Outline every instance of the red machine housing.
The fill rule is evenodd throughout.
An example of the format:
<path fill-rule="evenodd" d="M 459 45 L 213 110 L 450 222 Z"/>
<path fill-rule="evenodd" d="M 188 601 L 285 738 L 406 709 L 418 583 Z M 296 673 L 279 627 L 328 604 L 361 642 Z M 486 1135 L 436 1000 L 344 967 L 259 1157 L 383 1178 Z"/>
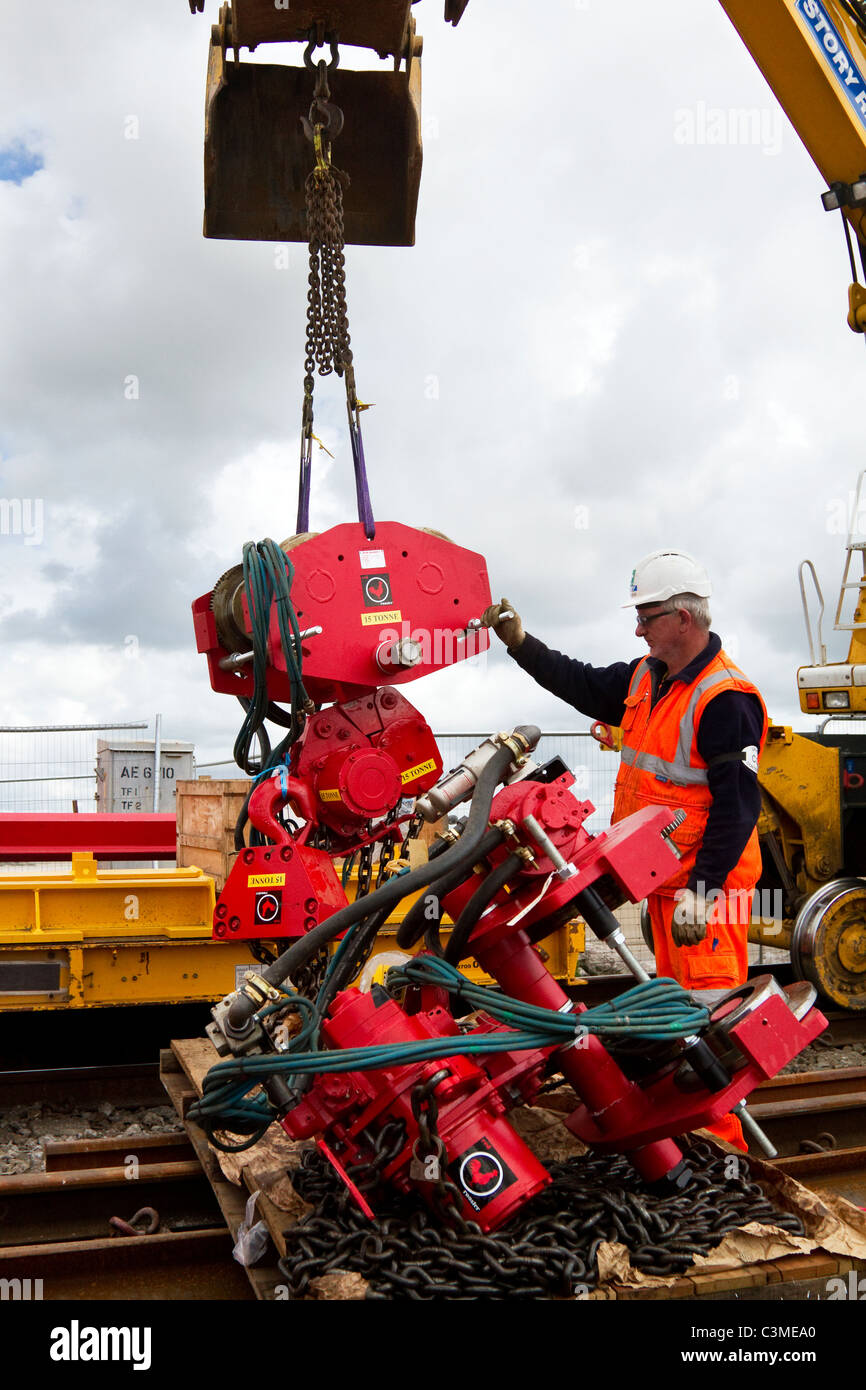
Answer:
<path fill-rule="evenodd" d="M 300 937 L 347 905 L 347 899 L 328 853 L 304 845 L 287 842 L 278 845 L 244 849 L 238 856 L 215 906 L 213 934 L 216 939 L 283 939 Z"/>
<path fill-rule="evenodd" d="M 470 620 L 479 619 L 492 600 L 484 557 L 434 534 L 396 522 L 377 522 L 374 541 L 367 540 L 362 523 L 342 523 L 291 548 L 290 557 L 295 570 L 291 596 L 301 630 L 321 625 L 322 633 L 310 636 L 302 643 L 303 681 L 310 698 L 318 704 L 355 699 L 383 685 L 408 682 L 488 649 L 490 636 L 485 629 L 469 629 Z M 252 670 L 225 671 L 219 662 L 232 654 L 220 644 L 209 592 L 192 603 L 198 650 L 206 654 L 213 690 L 248 697 L 253 695 Z M 274 612 L 269 643 L 268 694 L 275 701 L 290 701 L 291 693 Z M 384 646 L 403 637 L 413 637 L 420 647 L 420 661 L 403 669 L 385 669 L 376 658 Z"/>
<path fill-rule="evenodd" d="M 288 938 L 302 935 L 348 902 L 332 865 L 331 854 L 345 854 L 391 831 L 411 814 L 415 796 L 435 783 L 443 767 L 432 731 L 414 707 L 397 691 L 388 686 L 350 704 L 333 706 L 310 717 L 300 740 L 293 746 L 290 769 L 280 768 L 254 788 L 247 807 L 251 824 L 276 844 L 243 851 L 235 863 L 217 903 L 214 916 L 214 936 L 222 940 L 230 933 L 242 939 L 259 939 L 267 935 Z M 318 826 L 326 826 L 343 841 L 329 853 L 308 846 L 306 842 Z M 300 831 L 292 838 L 277 813 L 288 804 L 306 820 Z M 401 814 L 400 802 L 404 795 L 408 801 Z"/>
<path fill-rule="evenodd" d="M 574 778 L 567 772 L 550 784 L 519 781 L 502 789 L 493 799 L 490 822 L 509 820 L 514 827 L 510 846 L 499 847 L 490 857 L 491 868 L 518 843 L 532 851 L 534 858 L 500 894 L 475 926 L 467 949 L 508 995 L 545 1008 L 580 1014 L 585 1006 L 574 1004 L 543 964 L 532 943 L 549 932 L 552 917 L 588 887 L 604 888 L 605 899 L 638 901 L 670 878 L 678 862 L 676 852 L 662 831 L 670 824 L 670 808 L 645 808 L 593 837 L 582 824 L 594 808 L 590 802 L 578 802 L 570 791 Z M 625 1152 L 646 1181 L 656 1181 L 674 1169 L 682 1156 L 670 1137 L 707 1124 L 725 1114 L 767 1076 L 773 1075 L 826 1027 L 826 1020 L 814 1007 L 801 1022 L 783 1000 L 772 999 L 756 1011 L 758 1025 L 746 1020 L 731 1034 L 749 1061 L 737 1070 L 724 1090 L 712 1092 L 700 1084 L 682 1089 L 672 1072 L 642 1087 L 627 1077 L 601 1042 L 589 1034 L 557 1054 L 557 1065 L 584 1103 L 567 1123 L 579 1137 L 591 1145 Z M 531 814 L 576 874 L 556 880 L 556 867 L 522 822 Z M 479 886 L 475 877 L 445 897 L 445 907 L 454 922 Z"/>
<path fill-rule="evenodd" d="M 536 1094 L 550 1049 L 502 1054 L 491 1059 L 498 1063 L 495 1082 L 486 1068 L 467 1056 L 453 1055 L 445 1059 L 356 1072 L 319 1075 L 300 1103 L 282 1119 L 283 1128 L 294 1140 L 325 1133 L 341 1162 L 350 1165 L 372 1159 L 371 1137 L 387 1120 L 402 1119 L 406 1128 L 405 1144 L 382 1173 L 402 1191 L 417 1190 L 434 1206 L 437 1189 L 433 1175 L 426 1179 L 410 1174 L 419 1127 L 411 1106 L 414 1087 L 444 1072 L 434 1091 L 438 1108 L 437 1131 L 446 1149 L 445 1172 L 462 1194 L 464 1216 L 488 1231 L 500 1226 L 551 1180 L 548 1172 L 503 1117 L 517 1094 L 528 1100 Z M 337 995 L 321 1034 L 328 1048 L 350 1048 L 410 1042 L 459 1034 L 453 1015 L 441 1008 L 410 1016 L 380 990 L 367 993 L 351 988 Z M 482 1016 L 476 1032 L 511 1031 Z"/>
<path fill-rule="evenodd" d="M 442 770 L 442 761 L 431 729 L 416 709 L 395 689 L 386 686 L 352 702 L 334 705 L 309 717 L 302 738 L 292 747 L 290 787 L 298 799 L 298 787 L 304 787 L 302 812 L 344 838 L 356 840 L 364 835 L 366 824 L 391 812 L 403 798 L 415 798 L 435 784 Z"/>
<path fill-rule="evenodd" d="M 537 941 L 551 930 L 548 920 L 583 890 L 604 880 L 605 897 L 616 899 L 614 905 L 627 901 L 638 902 L 672 876 L 679 863 L 676 851 L 661 833 L 672 819 L 669 807 L 645 808 L 594 836 L 583 825 L 595 809 L 590 801 L 579 802 L 571 792 L 575 777 L 568 771 L 549 784 L 523 779 L 501 789 L 492 800 L 490 823 L 510 820 L 516 833 L 488 857 L 492 868 L 502 861 L 517 844 L 531 851 L 534 858 L 509 885 L 511 892 L 499 894 L 472 933 L 472 954 L 478 957 L 478 949 L 510 933 L 510 923 L 519 916 L 521 929 Z M 577 875 L 563 880 L 554 877 L 555 866 L 521 823 L 532 814 L 565 859 L 576 867 Z M 444 901 L 449 916 L 454 922 L 479 885 L 475 876 L 448 894 Z M 545 879 L 551 880 L 542 895 Z"/>
<path fill-rule="evenodd" d="M 774 1076 L 827 1027 L 827 1018 L 813 1006 L 801 1021 L 782 997 L 772 996 L 730 1029 L 729 1035 L 745 1062 L 734 1072 L 730 1084 L 720 1091 L 693 1090 L 682 1085 L 673 1069 L 640 1088 L 640 1104 L 623 1106 L 615 1095 L 605 1094 L 601 1104 L 583 1105 L 566 1120 L 567 1127 L 583 1141 L 604 1152 L 621 1150 L 626 1145 L 647 1145 L 671 1133 L 685 1133 L 707 1125 L 721 1118 L 763 1081 Z M 585 1100 L 590 1094 L 585 1083 L 575 1085 Z M 602 1078 L 594 1076 L 595 1088 Z"/>

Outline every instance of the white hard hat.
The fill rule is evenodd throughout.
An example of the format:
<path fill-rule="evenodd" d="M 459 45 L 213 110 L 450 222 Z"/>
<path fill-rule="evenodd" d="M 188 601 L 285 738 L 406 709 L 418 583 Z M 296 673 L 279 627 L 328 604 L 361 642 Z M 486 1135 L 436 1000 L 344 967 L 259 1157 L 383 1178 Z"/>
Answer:
<path fill-rule="evenodd" d="M 708 598 L 712 592 L 709 577 L 705 568 L 686 552 L 670 550 L 658 550 L 644 557 L 636 566 L 632 573 L 629 600 L 621 606 L 628 607 L 663 601 L 683 593 L 689 593 Z"/>

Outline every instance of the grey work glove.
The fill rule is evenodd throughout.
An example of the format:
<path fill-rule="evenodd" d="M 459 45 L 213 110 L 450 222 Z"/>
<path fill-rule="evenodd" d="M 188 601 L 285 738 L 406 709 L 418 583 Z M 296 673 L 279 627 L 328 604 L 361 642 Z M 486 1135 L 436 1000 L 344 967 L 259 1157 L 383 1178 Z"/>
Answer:
<path fill-rule="evenodd" d="M 487 608 L 481 618 L 482 626 L 492 627 L 496 634 L 505 644 L 509 650 L 515 650 L 524 641 L 525 633 L 519 616 L 508 599 L 503 597 L 498 604 L 494 604 Z"/>
<path fill-rule="evenodd" d="M 692 890 L 687 888 L 679 895 L 672 917 L 671 933 L 674 943 L 680 947 L 697 945 L 706 938 L 708 919 L 712 914 L 715 904 Z"/>

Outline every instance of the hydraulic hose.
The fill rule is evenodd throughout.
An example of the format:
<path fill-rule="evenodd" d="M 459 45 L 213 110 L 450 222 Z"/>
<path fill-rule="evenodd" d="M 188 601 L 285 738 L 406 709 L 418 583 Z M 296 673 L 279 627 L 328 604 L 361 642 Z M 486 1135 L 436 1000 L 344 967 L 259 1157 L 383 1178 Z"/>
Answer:
<path fill-rule="evenodd" d="M 405 874 L 396 876 L 373 893 L 349 904 L 296 941 L 263 972 L 263 978 L 271 985 L 279 985 L 334 937 L 379 908 L 389 910 L 406 895 L 424 887 L 444 870 L 476 860 L 479 846 L 487 827 L 490 808 L 497 786 L 513 760 L 513 751 L 506 744 L 494 754 L 479 777 L 464 830 L 459 840 L 435 860 Z M 259 1007 L 255 1000 L 240 993 L 229 1008 L 226 1022 L 231 1029 L 241 1031 Z M 537 743 L 539 732 L 535 726 L 522 726 L 515 730 L 528 740 L 531 748 Z"/>
<path fill-rule="evenodd" d="M 316 1002 L 319 1013 L 323 1016 L 338 992 L 350 984 L 364 966 L 377 935 L 387 916 L 388 909 L 380 909 L 354 928 L 351 940 L 345 938 L 346 950 L 334 958 L 332 968 L 325 980 Z"/>
<path fill-rule="evenodd" d="M 494 827 L 484 835 L 470 861 L 461 863 L 445 874 L 441 874 L 430 885 L 429 891 L 418 898 L 406 915 L 397 932 L 397 945 L 404 950 L 412 948 L 431 924 L 440 925 L 443 911 L 442 899 L 466 879 L 472 871 L 474 864 L 502 843 L 503 831 Z M 435 902 L 435 917 L 428 916 L 428 908 L 432 898 Z"/>
<path fill-rule="evenodd" d="M 456 966 L 467 952 L 467 947 L 473 930 L 483 913 L 506 882 L 522 867 L 523 861 L 520 855 L 512 853 L 499 865 L 489 872 L 461 913 L 446 946 L 444 955 L 447 962 Z"/>

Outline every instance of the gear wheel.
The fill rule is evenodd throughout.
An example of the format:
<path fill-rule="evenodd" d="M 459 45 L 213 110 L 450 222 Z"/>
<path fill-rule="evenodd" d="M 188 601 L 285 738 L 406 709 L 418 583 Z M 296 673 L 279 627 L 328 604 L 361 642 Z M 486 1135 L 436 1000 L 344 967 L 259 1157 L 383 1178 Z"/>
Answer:
<path fill-rule="evenodd" d="M 215 618 L 218 639 L 221 646 L 230 652 L 250 650 L 252 642 L 243 625 L 242 597 L 243 593 L 243 567 L 238 563 L 225 572 L 215 583 L 210 598 L 210 606 Z"/>

